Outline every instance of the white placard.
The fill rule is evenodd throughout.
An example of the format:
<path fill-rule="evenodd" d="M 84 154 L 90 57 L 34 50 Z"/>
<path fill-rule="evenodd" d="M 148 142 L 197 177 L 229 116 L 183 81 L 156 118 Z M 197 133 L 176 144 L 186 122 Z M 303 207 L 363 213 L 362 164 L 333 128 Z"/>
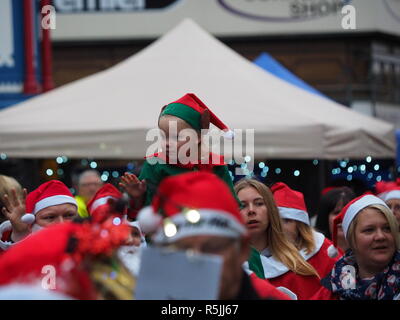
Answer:
<path fill-rule="evenodd" d="M 215 255 L 191 254 L 184 251 L 171 251 L 155 247 L 149 246 L 143 249 L 142 257 L 139 275 L 135 294 L 135 298 L 139 300 L 215 300 L 218 298 L 220 281 L 222 266 L 222 258 Z"/>

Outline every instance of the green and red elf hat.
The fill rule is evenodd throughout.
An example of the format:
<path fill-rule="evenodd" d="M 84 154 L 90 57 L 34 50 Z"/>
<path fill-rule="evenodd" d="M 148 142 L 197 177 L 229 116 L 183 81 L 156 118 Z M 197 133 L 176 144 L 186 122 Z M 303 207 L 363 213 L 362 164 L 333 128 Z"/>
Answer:
<path fill-rule="evenodd" d="M 190 126 L 196 130 L 209 129 L 210 122 L 218 128 L 225 131 L 224 137 L 231 139 L 233 138 L 233 131 L 228 128 L 197 96 L 192 93 L 188 93 L 179 99 L 163 107 L 161 112 L 160 117 L 166 115 L 171 115 L 179 118 L 187 122 Z"/>

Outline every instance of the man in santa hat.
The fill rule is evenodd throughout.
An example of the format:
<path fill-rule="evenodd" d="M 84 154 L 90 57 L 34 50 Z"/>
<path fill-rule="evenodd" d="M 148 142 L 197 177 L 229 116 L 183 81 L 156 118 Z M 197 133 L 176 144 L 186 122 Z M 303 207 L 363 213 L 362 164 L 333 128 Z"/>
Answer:
<path fill-rule="evenodd" d="M 290 299 L 287 295 L 275 288 L 266 280 L 259 279 L 254 275 L 250 276 L 243 270 L 243 264 L 248 258 L 250 250 L 247 232 L 236 202 L 228 187 L 222 180 L 212 173 L 199 171 L 168 177 L 162 181 L 153 199 L 151 206 L 144 208 L 139 212 L 138 221 L 143 231 L 151 234 L 151 238 L 155 245 L 163 247 L 172 247 L 176 250 L 183 251 L 189 250 L 198 254 L 206 254 L 217 255 L 223 259 L 219 290 L 219 299 L 258 299 L 262 298 L 281 299 Z"/>
<path fill-rule="evenodd" d="M 0 248 L 5 250 L 14 243 L 22 240 L 32 233 L 56 223 L 60 223 L 71 220 L 77 216 L 77 205 L 76 201 L 66 185 L 60 181 L 56 180 L 51 180 L 39 186 L 38 188 L 26 195 L 26 190 L 24 190 L 24 199 L 18 198 L 14 189 L 11 197 L 5 195 L 3 201 L 4 203 L 3 214 L 9 219 L 0 225 Z"/>

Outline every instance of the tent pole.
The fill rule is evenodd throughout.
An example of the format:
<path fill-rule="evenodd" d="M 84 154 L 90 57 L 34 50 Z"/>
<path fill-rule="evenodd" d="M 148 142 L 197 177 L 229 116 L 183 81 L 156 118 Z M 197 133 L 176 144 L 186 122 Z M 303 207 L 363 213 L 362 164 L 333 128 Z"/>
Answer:
<path fill-rule="evenodd" d="M 318 197 L 320 200 L 322 190 L 326 187 L 326 176 L 327 160 L 325 160 L 321 159 L 319 162 L 320 165 L 318 167 L 319 193 L 319 197 Z"/>
<path fill-rule="evenodd" d="M 25 69 L 24 92 L 26 94 L 34 94 L 38 93 L 39 89 L 38 84 L 36 80 L 34 68 L 34 47 L 33 40 L 34 36 L 33 29 L 34 31 L 33 15 L 34 17 L 33 8 L 33 1 L 29 0 L 24 0 L 23 6 L 24 26 L 24 38 L 25 52 L 24 50 L 25 58 Z"/>
<path fill-rule="evenodd" d="M 50 36 L 50 28 L 44 28 L 43 25 L 41 29 L 42 31 L 42 63 L 43 85 L 43 91 L 46 92 L 52 90 L 54 86 L 52 75 L 52 52 Z M 51 0 L 41 0 L 41 8 L 50 5 Z M 42 19 L 46 15 L 42 12 Z"/>

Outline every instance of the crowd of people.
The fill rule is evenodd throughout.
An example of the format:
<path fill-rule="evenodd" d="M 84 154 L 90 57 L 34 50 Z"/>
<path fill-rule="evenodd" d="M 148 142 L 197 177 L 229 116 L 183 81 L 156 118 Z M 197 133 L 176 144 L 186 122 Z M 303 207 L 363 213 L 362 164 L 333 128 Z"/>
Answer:
<path fill-rule="evenodd" d="M 188 94 L 163 107 L 158 120 L 158 125 L 164 137 L 161 151 L 147 158 L 138 177 L 131 173 L 125 173 L 117 186 L 102 182 L 98 173 L 93 170 L 84 171 L 76 182 L 77 195 L 73 196 L 66 184 L 57 180 L 48 181 L 28 193 L 13 177 L 0 176 L 0 298 L 34 298 L 42 295 L 47 299 L 135 299 L 140 297 L 139 287 L 146 286 L 146 265 L 142 263 L 142 253 L 150 247 L 158 248 L 164 252 L 185 252 L 190 265 L 194 257 L 215 257 L 209 268 L 219 265 L 215 299 L 328 300 L 400 300 L 400 184 L 393 182 L 377 182 L 375 195 L 371 192 L 358 196 L 348 187 L 335 187 L 322 195 L 315 225 L 310 218 L 302 193 L 293 189 L 284 182 L 276 182 L 270 187 L 256 179 L 244 178 L 233 184 L 223 157 L 209 152 L 202 143 L 202 134 L 212 123 L 229 135 L 229 128 L 194 94 Z M 185 130 L 193 130 L 195 139 L 182 135 Z M 176 130 L 171 133 L 171 124 Z"/>

